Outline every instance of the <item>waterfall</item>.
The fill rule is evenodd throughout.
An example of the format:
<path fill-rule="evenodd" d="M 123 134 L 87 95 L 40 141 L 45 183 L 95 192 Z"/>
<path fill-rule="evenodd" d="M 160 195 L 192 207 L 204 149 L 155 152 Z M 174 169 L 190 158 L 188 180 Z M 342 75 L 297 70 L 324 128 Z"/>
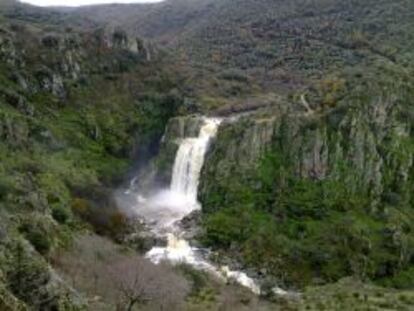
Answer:
<path fill-rule="evenodd" d="M 185 232 L 176 224 L 183 218 L 201 207 L 197 200 L 197 195 L 199 180 L 205 157 L 210 141 L 214 138 L 217 133 L 221 120 L 213 118 L 204 118 L 198 137 L 185 137 L 180 140 L 173 167 L 172 178 L 169 189 L 160 190 L 154 195 L 147 198 L 138 193 L 136 197 L 136 214 L 142 217 L 156 235 L 165 237 L 168 245 L 153 247 L 146 255 L 152 262 L 157 264 L 164 260 L 174 263 L 186 263 L 197 269 L 208 271 L 220 278 L 225 280 L 230 279 L 234 280 L 243 286 L 247 287 L 255 293 L 260 295 L 260 288 L 253 279 L 249 278 L 243 271 L 232 271 L 227 267 L 216 267 L 206 259 L 207 250 L 192 247 L 189 242 L 183 236 Z"/>
<path fill-rule="evenodd" d="M 176 234 L 180 230 L 177 225 L 179 221 L 192 212 L 200 209 L 200 205 L 197 200 L 197 193 L 201 171 L 204 162 L 204 158 L 210 141 L 217 133 L 221 120 L 213 118 L 203 118 L 201 127 L 197 137 L 183 137 L 178 140 L 179 145 L 174 162 L 171 182 L 168 189 L 159 190 L 153 195 L 149 197 L 145 197 L 142 193 L 136 193 L 130 190 L 128 193 L 136 196 L 134 209 L 136 214 L 145 220 L 146 224 L 151 224 L 152 231 L 157 235 L 166 237 L 170 234 Z"/>
<path fill-rule="evenodd" d="M 173 192 L 184 195 L 190 202 L 197 202 L 197 193 L 200 174 L 204 161 L 205 154 L 207 150 L 210 139 L 216 135 L 218 127 L 220 123 L 220 119 L 205 119 L 200 131 L 198 138 L 184 138 L 180 144 L 176 157 L 173 169 L 172 179 L 170 189 Z"/>

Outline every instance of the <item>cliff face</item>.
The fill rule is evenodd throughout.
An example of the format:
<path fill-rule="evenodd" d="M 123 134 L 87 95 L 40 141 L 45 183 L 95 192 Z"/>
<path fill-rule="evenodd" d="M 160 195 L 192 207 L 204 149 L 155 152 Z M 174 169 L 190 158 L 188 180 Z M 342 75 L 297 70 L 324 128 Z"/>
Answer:
<path fill-rule="evenodd" d="M 285 144 L 284 149 L 294 163 L 292 174 L 306 178 L 318 180 L 334 177 L 349 182 L 348 186 L 353 189 L 369 189 L 378 199 L 386 191 L 391 179 L 397 183 L 397 188 L 405 189 L 413 163 L 411 124 L 405 119 L 401 110 L 391 98 L 374 100 L 364 109 L 340 108 L 322 115 L 305 115 L 283 114 L 278 116 L 260 117 L 244 117 L 236 121 L 225 123 L 221 129 L 213 149 L 210 153 L 205 166 L 202 193 L 209 193 L 209 180 L 222 180 L 231 177 L 234 172 L 238 172 L 243 176 L 260 164 L 260 159 L 268 152 L 272 152 L 274 146 Z M 347 172 L 342 172 L 345 165 Z"/>
<path fill-rule="evenodd" d="M 413 242 L 411 214 L 414 202 L 414 141 L 412 115 L 412 89 L 403 87 L 395 89 L 391 86 L 380 95 L 371 95 L 369 87 L 342 100 L 334 108 L 302 112 L 290 110 L 248 116 L 222 125 L 216 140 L 206 160 L 201 180 L 200 197 L 206 216 L 206 240 L 219 247 L 243 255 L 246 263 L 267 269 L 288 284 L 303 285 L 320 278 L 325 281 L 352 274 L 375 279 L 397 278 L 411 269 L 412 252 L 407 247 Z M 233 219 L 245 214 L 250 220 L 243 225 L 237 223 L 229 225 Z M 244 238 L 231 238 L 231 232 L 240 231 L 251 232 Z M 348 228 L 340 233 L 336 230 L 341 226 Z M 383 253 L 388 259 L 380 258 Z"/>

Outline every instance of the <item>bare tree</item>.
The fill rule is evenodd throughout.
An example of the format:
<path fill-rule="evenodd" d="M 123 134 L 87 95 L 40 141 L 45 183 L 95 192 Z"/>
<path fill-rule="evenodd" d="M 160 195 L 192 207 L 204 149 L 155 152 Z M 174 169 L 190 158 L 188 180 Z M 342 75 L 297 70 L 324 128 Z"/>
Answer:
<path fill-rule="evenodd" d="M 150 309 L 159 310 L 164 310 L 168 307 L 169 310 L 179 309 L 180 306 L 184 301 L 189 291 L 189 286 L 185 279 L 172 271 L 171 268 L 161 265 L 154 265 L 145 259 L 136 256 L 123 259 L 113 265 L 112 275 L 115 285 L 121 296 L 121 304 L 125 310 L 130 311 L 136 306 L 146 306 Z"/>
<path fill-rule="evenodd" d="M 136 254 L 126 251 L 107 239 L 94 235 L 85 235 L 77 238 L 71 250 L 57 254 L 54 258 L 54 264 L 72 283 L 75 288 L 80 290 L 88 296 L 91 310 L 104 310 L 103 305 L 111 310 L 133 310 L 137 308 L 148 310 L 164 310 L 168 307 L 169 311 L 180 309 L 189 291 L 189 286 L 187 280 L 167 264 L 156 265 Z"/>

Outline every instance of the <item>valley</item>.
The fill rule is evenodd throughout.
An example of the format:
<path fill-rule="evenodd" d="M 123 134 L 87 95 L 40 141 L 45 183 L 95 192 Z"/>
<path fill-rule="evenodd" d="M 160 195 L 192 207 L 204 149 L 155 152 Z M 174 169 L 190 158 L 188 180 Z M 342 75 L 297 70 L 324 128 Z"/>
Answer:
<path fill-rule="evenodd" d="M 148 4 L 116 4 L 69 8 L 59 7 L 41 8 L 10 0 L 0 2 L 0 310 L 316 310 L 413 310 L 414 298 L 414 3 L 409 0 L 290 0 L 170 0 Z"/>

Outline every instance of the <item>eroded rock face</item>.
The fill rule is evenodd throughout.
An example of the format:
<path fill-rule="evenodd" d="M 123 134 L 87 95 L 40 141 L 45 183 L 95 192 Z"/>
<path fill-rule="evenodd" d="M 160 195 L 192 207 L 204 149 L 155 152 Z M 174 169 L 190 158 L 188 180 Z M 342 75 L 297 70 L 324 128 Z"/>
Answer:
<path fill-rule="evenodd" d="M 412 172 L 413 163 L 412 134 L 410 134 L 411 123 L 400 119 L 401 108 L 393 103 L 395 97 L 374 99 L 363 108 L 341 108 L 322 114 L 310 114 L 288 113 L 257 117 L 253 115 L 223 124 L 218 134 L 217 139 L 206 160 L 201 181 L 200 198 L 204 198 L 212 193 L 214 184 L 230 182 L 232 175 L 248 179 L 252 177 L 262 158 L 266 153 L 279 152 L 283 150 L 294 163 L 293 175 L 316 180 L 331 178 L 343 181 L 350 189 L 363 190 L 379 200 L 386 193 L 391 192 L 390 183 L 399 189 L 405 189 L 408 185 L 409 176 Z M 411 194 L 403 190 L 406 201 Z"/>
<path fill-rule="evenodd" d="M 140 59 L 145 60 L 151 60 L 151 49 L 142 39 L 129 37 L 123 29 L 115 29 L 110 31 L 98 30 L 94 33 L 71 32 L 37 33 L 23 27 L 19 27 L 11 29 L 4 27 L 0 29 L 0 60 L 13 68 L 14 79 L 23 89 L 31 94 L 35 94 L 41 91 L 47 92 L 64 99 L 68 92 L 68 86 L 87 81 L 90 75 L 102 71 L 106 74 L 128 70 L 132 60 Z M 33 46 L 26 50 L 27 41 Z"/>
<path fill-rule="evenodd" d="M 413 253 L 409 250 L 412 237 L 412 223 L 409 217 L 414 201 L 413 193 L 414 185 L 414 140 L 413 123 L 408 112 L 412 109 L 411 97 L 378 96 L 372 95 L 353 101 L 345 100 L 334 109 L 309 112 L 288 111 L 282 113 L 254 114 L 223 124 L 205 162 L 201 178 L 199 197 L 205 217 L 205 234 L 210 244 L 235 256 L 241 256 L 245 262 L 260 269 L 264 267 L 273 275 L 297 287 L 331 280 L 332 275 L 322 271 L 333 263 L 337 267 L 334 278 L 354 275 L 378 280 L 410 269 Z M 244 238 L 239 238 L 243 231 L 248 232 Z M 307 271 L 304 275 L 296 271 Z M 254 255 L 264 249 L 259 256 Z"/>

